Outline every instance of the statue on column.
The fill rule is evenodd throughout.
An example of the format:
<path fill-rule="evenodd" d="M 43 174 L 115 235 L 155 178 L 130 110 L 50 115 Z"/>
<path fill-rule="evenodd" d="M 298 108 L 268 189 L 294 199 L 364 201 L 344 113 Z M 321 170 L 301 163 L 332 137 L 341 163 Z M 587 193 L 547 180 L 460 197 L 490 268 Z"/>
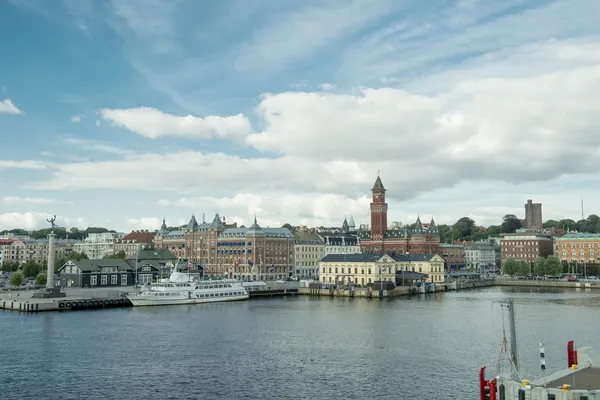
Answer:
<path fill-rule="evenodd" d="M 53 229 L 57 227 L 57 225 L 55 223 L 56 219 L 56 215 L 54 215 L 53 218 L 49 219 L 47 219 L 47 223 L 48 221 L 51 225 L 52 230 Z"/>

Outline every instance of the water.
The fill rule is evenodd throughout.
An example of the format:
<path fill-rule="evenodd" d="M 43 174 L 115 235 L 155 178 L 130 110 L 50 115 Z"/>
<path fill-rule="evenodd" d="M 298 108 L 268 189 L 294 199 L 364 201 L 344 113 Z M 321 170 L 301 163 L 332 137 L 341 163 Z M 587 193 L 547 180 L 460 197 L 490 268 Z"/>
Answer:
<path fill-rule="evenodd" d="M 115 398 L 140 399 L 243 399 L 274 398 L 314 399 L 329 398 L 368 399 L 382 396 L 392 399 L 477 399 L 479 368 L 488 365 L 488 377 L 495 374 L 502 336 L 502 309 L 492 301 L 513 297 L 516 303 L 520 360 L 523 377 L 537 377 L 539 373 L 538 342 L 545 342 L 548 372 L 566 367 L 566 343 L 574 339 L 577 346 L 593 345 L 599 330 L 600 292 L 568 291 L 513 291 L 508 288 L 490 288 L 474 291 L 443 293 L 407 299 L 382 300 L 313 298 L 305 297 L 254 300 L 246 302 L 167 307 L 120 309 L 27 315 L 0 311 L 0 399 L 50 399 Z"/>

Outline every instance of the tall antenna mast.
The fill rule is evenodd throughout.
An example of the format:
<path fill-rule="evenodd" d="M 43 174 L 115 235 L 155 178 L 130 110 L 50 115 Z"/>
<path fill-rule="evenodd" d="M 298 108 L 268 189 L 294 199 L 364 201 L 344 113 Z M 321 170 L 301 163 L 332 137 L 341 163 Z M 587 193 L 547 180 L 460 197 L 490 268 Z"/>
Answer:
<path fill-rule="evenodd" d="M 584 220 L 584 208 L 583 197 L 581 197 L 581 219 Z"/>

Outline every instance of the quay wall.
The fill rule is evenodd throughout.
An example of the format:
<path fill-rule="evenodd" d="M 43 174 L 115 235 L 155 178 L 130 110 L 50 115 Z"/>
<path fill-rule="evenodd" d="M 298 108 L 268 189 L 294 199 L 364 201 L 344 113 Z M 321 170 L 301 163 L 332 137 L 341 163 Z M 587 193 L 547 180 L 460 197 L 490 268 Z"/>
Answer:
<path fill-rule="evenodd" d="M 600 280 L 598 283 L 594 282 L 573 282 L 563 281 L 541 280 L 515 280 L 499 279 L 495 281 L 495 286 L 527 287 L 537 287 L 560 288 L 589 289 L 595 289 L 600 290 Z"/>
<path fill-rule="evenodd" d="M 418 287 L 413 286 L 409 287 L 397 287 L 392 290 L 383 290 L 383 297 L 398 297 L 415 295 L 424 293 L 443 292 L 457 290 L 466 290 L 494 286 L 494 280 L 479 280 L 477 281 L 463 281 L 440 283 L 434 285 Z M 344 289 L 333 289 L 335 288 L 323 289 L 301 287 L 297 290 L 299 295 L 323 296 L 336 297 L 380 298 L 379 289 L 362 288 Z"/>

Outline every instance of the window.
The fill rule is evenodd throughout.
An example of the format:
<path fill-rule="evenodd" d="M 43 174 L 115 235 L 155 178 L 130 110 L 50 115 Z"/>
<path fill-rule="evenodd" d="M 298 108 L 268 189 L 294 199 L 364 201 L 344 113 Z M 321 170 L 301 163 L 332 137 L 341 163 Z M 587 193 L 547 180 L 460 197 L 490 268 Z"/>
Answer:
<path fill-rule="evenodd" d="M 127 276 L 128 275 L 125 274 L 121 275 L 121 284 L 122 286 L 126 286 L 127 284 Z"/>
<path fill-rule="evenodd" d="M 111 283 L 112 285 L 116 285 L 117 283 L 118 275 L 111 275 Z"/>
<path fill-rule="evenodd" d="M 102 275 L 101 278 L 101 285 L 106 285 L 107 283 L 107 275 Z"/>
<path fill-rule="evenodd" d="M 90 285 L 92 286 L 96 286 L 97 284 L 97 276 L 91 276 L 90 281 Z"/>

